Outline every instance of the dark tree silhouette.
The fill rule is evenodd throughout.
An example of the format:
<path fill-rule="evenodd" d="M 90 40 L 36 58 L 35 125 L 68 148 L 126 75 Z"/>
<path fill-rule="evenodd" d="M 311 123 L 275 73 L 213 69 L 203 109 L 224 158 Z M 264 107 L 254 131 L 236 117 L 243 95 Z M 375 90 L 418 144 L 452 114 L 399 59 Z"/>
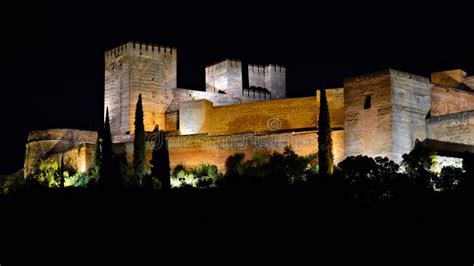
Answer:
<path fill-rule="evenodd" d="M 99 182 L 101 189 L 106 190 L 112 190 L 116 188 L 119 181 L 118 177 L 113 177 L 113 161 L 112 140 L 110 128 L 109 113 L 107 107 L 104 129 L 102 133 L 102 142 L 101 149 L 102 153 L 100 165 L 101 165 L 100 170 L 99 177 Z"/>
<path fill-rule="evenodd" d="M 92 175 L 97 178 L 100 172 L 101 162 L 101 144 L 99 136 L 98 136 L 96 141 L 93 159 L 93 164 Z"/>
<path fill-rule="evenodd" d="M 146 164 L 145 149 L 146 141 L 145 136 L 144 123 L 143 118 L 144 118 L 142 102 L 142 97 L 140 93 L 136 106 L 135 115 L 135 119 L 134 126 L 135 124 L 134 139 L 133 166 L 134 174 L 138 185 L 142 185 L 143 179 L 146 173 Z"/>
<path fill-rule="evenodd" d="M 370 202 L 374 202 L 378 200 L 382 200 L 399 196 L 400 194 L 399 186 L 398 182 L 402 181 L 402 176 L 398 173 L 399 169 L 399 165 L 385 157 L 378 157 L 374 158 L 358 155 L 360 156 L 349 156 L 339 163 L 334 172 L 334 178 L 340 180 L 340 188 L 349 193 L 349 196 L 359 200 Z M 404 186 L 400 189 L 406 188 L 405 184 L 399 184 Z"/>
<path fill-rule="evenodd" d="M 165 136 L 163 131 L 155 129 L 154 134 L 158 134 L 156 140 L 152 154 L 152 158 L 150 162 L 151 164 L 151 175 L 156 178 L 161 182 L 162 190 L 167 191 L 171 189 L 170 182 L 170 171 L 171 173 L 170 164 L 168 146 Z"/>
<path fill-rule="evenodd" d="M 439 191 L 452 191 L 457 189 L 458 185 L 462 182 L 463 174 L 463 169 L 452 166 L 444 166 L 439 174 L 440 175 L 434 175 L 433 184 L 435 189 Z"/>
<path fill-rule="evenodd" d="M 333 170 L 333 164 L 332 141 L 331 134 L 330 117 L 328 105 L 326 96 L 326 92 L 324 88 L 320 90 L 320 106 L 318 124 L 318 153 L 319 171 L 320 175 L 324 177 L 330 175 Z"/>
<path fill-rule="evenodd" d="M 435 174 L 431 172 L 431 169 L 434 164 L 434 159 L 435 153 L 433 150 L 427 149 L 422 146 L 421 142 L 417 141 L 413 150 L 409 153 L 402 156 L 403 160 L 401 164 L 405 171 L 408 176 L 417 189 L 422 190 L 431 191 L 431 182 L 434 178 Z"/>

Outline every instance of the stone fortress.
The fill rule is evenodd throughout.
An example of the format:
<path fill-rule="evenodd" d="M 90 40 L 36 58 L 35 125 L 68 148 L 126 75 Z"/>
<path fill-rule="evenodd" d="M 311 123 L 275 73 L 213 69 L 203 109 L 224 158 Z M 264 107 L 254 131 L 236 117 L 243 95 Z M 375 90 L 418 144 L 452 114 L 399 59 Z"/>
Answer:
<path fill-rule="evenodd" d="M 156 126 L 165 130 L 169 144 L 171 167 L 178 164 L 191 165 L 210 163 L 217 165 L 220 171 L 225 171 L 225 159 L 236 152 L 244 152 L 249 159 L 256 151 L 281 151 L 289 144 L 300 156 L 317 152 L 317 122 L 319 110 L 319 90 L 313 96 L 298 98 L 286 98 L 286 68 L 278 65 L 243 65 L 241 61 L 228 59 L 205 68 L 205 91 L 201 91 L 177 88 L 177 49 L 133 42 L 105 52 L 105 97 L 104 108 L 108 108 L 115 153 L 132 162 L 135 107 L 140 93 L 143 99 L 145 131 L 152 132 Z M 345 79 L 343 88 L 326 89 L 332 127 L 333 149 L 336 163 L 351 155 L 385 156 L 399 163 L 403 154 L 411 151 L 418 139 L 426 146 L 434 148 L 442 155 L 457 157 L 464 152 L 474 153 L 474 76 L 469 76 L 461 70 L 454 70 L 432 73 L 431 79 L 391 69 Z M 40 160 L 50 157 L 63 158 L 66 165 L 79 171 L 85 171 L 91 167 L 97 132 L 69 129 L 53 129 L 30 132 L 27 142 L 24 169 L 25 177 L 34 172 Z M 151 157 L 152 141 L 147 146 L 147 156 Z"/>

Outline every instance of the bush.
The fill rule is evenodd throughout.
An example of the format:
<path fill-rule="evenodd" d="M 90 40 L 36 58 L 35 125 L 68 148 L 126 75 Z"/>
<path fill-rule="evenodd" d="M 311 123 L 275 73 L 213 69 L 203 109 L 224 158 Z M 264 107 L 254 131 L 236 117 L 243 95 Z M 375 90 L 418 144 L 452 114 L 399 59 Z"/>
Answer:
<path fill-rule="evenodd" d="M 3 195 L 11 194 L 17 191 L 18 189 L 26 184 L 26 180 L 23 175 L 23 171 L 20 171 L 20 172 L 7 176 L 6 179 L 1 188 L 0 194 L 5 194 Z"/>
<path fill-rule="evenodd" d="M 445 166 L 447 167 L 443 167 L 439 175 L 436 175 L 433 180 L 433 188 L 437 191 L 452 191 L 456 189 L 460 183 L 462 179 L 463 175 L 463 171 L 461 168 L 457 168 L 452 166 Z"/>
<path fill-rule="evenodd" d="M 425 190 L 427 191 L 432 189 L 432 181 L 437 175 L 431 171 L 432 168 L 435 164 L 435 152 L 431 150 L 424 149 L 421 145 L 421 143 L 417 143 L 412 151 L 408 154 L 403 155 L 402 167 L 412 183 L 420 190 Z"/>
<path fill-rule="evenodd" d="M 224 181 L 222 185 L 234 187 L 247 187 L 263 185 L 272 189 L 279 189 L 290 184 L 302 183 L 308 181 L 310 177 L 314 175 L 315 165 L 317 162 L 317 155 L 299 156 L 289 147 L 285 147 L 284 153 L 275 152 L 271 153 L 267 151 L 255 153 L 252 159 L 244 161 L 245 154 L 241 153 L 237 153 L 229 157 L 226 161 L 226 166 L 227 170 Z"/>
<path fill-rule="evenodd" d="M 91 180 L 91 176 L 85 173 L 77 173 L 71 176 L 65 174 L 65 185 L 66 187 L 70 186 L 77 187 L 86 188 Z"/>
<path fill-rule="evenodd" d="M 171 186 L 175 188 L 191 187 L 198 188 L 208 188 L 215 187 L 217 180 L 221 178 L 221 175 L 218 171 L 217 166 L 210 164 L 203 163 L 195 167 L 188 168 L 181 164 L 179 164 L 173 168 L 171 178 Z"/>
<path fill-rule="evenodd" d="M 374 201 L 392 198 L 400 192 L 395 188 L 399 186 L 395 185 L 403 178 L 398 172 L 400 167 L 397 164 L 387 158 L 378 157 L 374 158 L 358 155 L 360 156 L 352 156 L 348 157 L 338 164 L 335 170 L 334 178 L 341 180 L 342 185 L 351 197 L 365 201 Z"/>

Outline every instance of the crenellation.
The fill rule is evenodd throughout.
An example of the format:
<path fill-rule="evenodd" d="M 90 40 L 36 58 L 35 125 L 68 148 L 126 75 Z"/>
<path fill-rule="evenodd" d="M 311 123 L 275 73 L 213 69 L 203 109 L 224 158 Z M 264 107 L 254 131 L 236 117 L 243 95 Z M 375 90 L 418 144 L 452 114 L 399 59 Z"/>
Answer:
<path fill-rule="evenodd" d="M 189 165 L 205 162 L 216 164 L 222 171 L 227 157 L 238 150 L 250 156 L 259 150 L 280 151 L 287 145 L 292 145 L 296 152 L 303 155 L 317 151 L 317 121 L 319 113 L 320 91 L 311 97 L 286 98 L 286 67 L 276 64 L 261 65 L 249 64 L 246 68 L 238 59 L 227 59 L 205 67 L 205 91 L 177 88 L 177 48 L 138 42 L 129 42 L 105 52 L 104 85 L 104 109 L 108 108 L 115 153 L 124 153 L 129 161 L 133 153 L 134 116 L 138 96 L 142 95 L 145 131 L 150 132 L 157 126 L 168 132 L 171 164 L 175 165 L 184 161 Z M 429 140 L 474 147 L 474 78 L 460 69 L 433 73 L 431 79 L 392 69 L 381 71 L 344 79 L 344 88 L 326 90 L 329 109 L 336 163 L 351 155 L 383 156 L 400 163 L 403 154 L 410 152 L 417 141 Z M 38 161 L 48 157 L 58 159 L 60 154 L 66 155 L 68 165 L 86 171 L 91 164 L 93 148 L 98 133 L 74 130 L 61 129 L 31 132 L 27 142 L 25 160 L 25 174 L 33 172 Z M 152 155 L 148 146 L 147 157 Z"/>

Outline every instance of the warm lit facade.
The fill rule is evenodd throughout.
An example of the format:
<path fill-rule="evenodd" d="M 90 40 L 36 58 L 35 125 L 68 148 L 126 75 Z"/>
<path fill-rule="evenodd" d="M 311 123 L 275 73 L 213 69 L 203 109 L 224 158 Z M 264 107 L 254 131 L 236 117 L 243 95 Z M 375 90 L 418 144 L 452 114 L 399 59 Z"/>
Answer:
<path fill-rule="evenodd" d="M 177 88 L 177 49 L 130 42 L 105 53 L 105 98 L 104 107 L 109 109 L 115 152 L 131 160 L 133 149 L 134 113 L 138 95 L 142 95 L 143 100 L 145 131 L 151 131 L 157 126 L 166 131 L 169 139 L 171 164 L 193 165 L 205 162 L 215 164 L 223 171 L 226 158 L 236 152 L 244 152 L 249 156 L 258 151 L 281 151 L 288 144 L 301 155 L 317 152 L 317 121 L 319 109 L 319 98 L 317 94 L 301 98 L 286 98 L 286 68 L 278 65 L 259 66 L 242 64 L 239 60 L 226 60 L 205 68 L 205 91 L 200 91 Z M 458 144 L 460 151 L 474 152 L 474 77 L 468 77 L 462 70 L 456 70 L 433 73 L 431 79 L 395 70 L 387 70 L 344 80 L 344 88 L 327 89 L 336 163 L 346 156 L 361 154 L 372 156 L 385 156 L 399 163 L 403 154 L 411 151 L 416 140 Z M 72 130 L 51 130 L 31 133 L 28 140 L 25 162 L 25 176 L 34 170 L 39 159 L 73 150 L 80 146 L 85 148 L 82 156 L 78 153 L 68 161 L 73 166 L 90 167 L 91 154 L 96 136 L 95 132 Z M 152 146 L 150 142 L 148 153 L 150 157 Z"/>

